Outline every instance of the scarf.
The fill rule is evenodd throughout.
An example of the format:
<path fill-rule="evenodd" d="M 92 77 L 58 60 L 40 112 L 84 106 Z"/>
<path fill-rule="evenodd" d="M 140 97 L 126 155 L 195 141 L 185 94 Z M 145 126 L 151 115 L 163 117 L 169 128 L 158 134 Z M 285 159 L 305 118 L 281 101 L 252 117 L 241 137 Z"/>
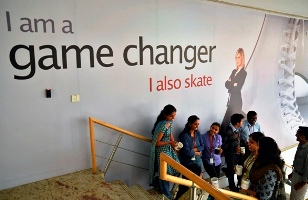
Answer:
<path fill-rule="evenodd" d="M 260 182 L 265 182 L 264 176 L 267 171 L 272 170 L 276 171 L 278 180 L 282 180 L 283 176 L 282 170 L 281 170 L 279 166 L 275 164 L 271 164 L 261 167 L 257 166 L 259 165 L 257 164 L 254 166 L 253 166 L 250 172 L 250 180 L 253 184 L 257 184 L 260 179 L 262 181 Z"/>

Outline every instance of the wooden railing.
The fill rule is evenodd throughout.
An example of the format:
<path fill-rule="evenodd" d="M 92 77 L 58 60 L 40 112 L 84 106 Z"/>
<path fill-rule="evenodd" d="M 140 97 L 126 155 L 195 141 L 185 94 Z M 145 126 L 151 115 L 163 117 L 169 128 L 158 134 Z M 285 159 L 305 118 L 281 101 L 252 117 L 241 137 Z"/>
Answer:
<path fill-rule="evenodd" d="M 161 158 L 161 166 L 160 175 L 161 179 L 170 181 L 171 182 L 188 186 L 192 186 L 192 181 L 197 184 L 197 186 L 201 188 L 213 196 L 217 199 L 221 199 L 222 200 L 226 199 L 230 199 L 228 196 L 240 199 L 254 200 L 257 198 L 250 197 L 246 195 L 222 189 L 216 189 L 210 184 L 194 174 L 189 170 L 166 155 L 162 153 Z M 152 143 L 152 140 L 143 136 L 137 134 L 120 128 L 102 121 L 96 119 L 89 116 L 90 141 L 91 145 L 92 167 L 92 173 L 96 173 L 97 170 L 96 159 L 95 141 L 94 136 L 94 123 L 101 125 L 119 132 L 141 140 Z M 179 172 L 191 180 L 188 180 L 173 176 L 167 174 L 167 163 Z M 109 164 L 111 162 L 114 151 L 108 161 Z M 116 145 L 115 149 L 118 147 Z"/>
<path fill-rule="evenodd" d="M 94 135 L 94 123 L 98 124 L 103 126 L 114 130 L 119 132 L 144 141 L 151 143 L 152 140 L 143 136 L 137 134 L 123 129 L 119 128 L 115 126 L 102 121 L 96 119 L 91 117 L 89 117 L 89 121 L 90 137 L 91 148 L 92 162 L 92 172 L 95 173 L 96 173 L 97 169 L 96 160 L 96 153 Z M 116 147 L 113 151 L 111 156 L 108 160 L 106 167 L 108 168 L 109 165 L 112 159 L 118 144 L 120 142 L 121 138 L 121 136 L 118 140 Z M 103 173 L 107 172 L 105 171 L 105 169 Z"/>
<path fill-rule="evenodd" d="M 232 196 L 233 197 L 238 199 L 253 200 L 257 200 L 256 198 L 248 196 L 243 194 L 237 193 L 227 190 L 222 189 L 218 189 L 214 187 L 210 184 L 180 164 L 176 162 L 176 161 L 165 154 L 161 152 L 160 157 L 160 178 L 164 180 L 183 185 L 190 187 L 191 186 L 192 186 L 193 181 L 199 187 L 201 188 L 210 194 L 216 199 L 225 200 L 230 200 Z M 169 175 L 167 173 L 167 164 L 168 164 L 190 180 L 186 180 L 175 176 Z"/>

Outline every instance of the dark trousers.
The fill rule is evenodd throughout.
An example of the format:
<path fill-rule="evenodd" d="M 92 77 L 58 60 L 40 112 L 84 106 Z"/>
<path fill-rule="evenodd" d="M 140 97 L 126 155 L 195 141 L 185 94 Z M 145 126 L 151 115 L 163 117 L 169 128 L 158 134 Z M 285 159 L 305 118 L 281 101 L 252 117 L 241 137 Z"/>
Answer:
<path fill-rule="evenodd" d="M 235 171 L 234 170 L 234 166 L 238 164 L 241 165 L 242 163 L 242 158 L 241 154 L 228 154 L 226 155 L 225 156 L 225 160 L 227 164 L 226 175 L 228 179 L 229 185 L 230 190 L 236 192 L 238 191 L 238 189 L 235 185 L 234 178 Z M 238 177 L 238 184 L 240 184 L 239 180 L 240 182 L 241 177 Z"/>
<path fill-rule="evenodd" d="M 220 174 L 220 172 L 221 164 L 220 164 L 216 166 L 213 164 L 208 164 L 207 161 L 202 160 L 205 171 L 207 172 L 210 177 L 211 178 L 215 177 L 219 178 Z M 210 195 L 209 195 L 207 200 L 212 200 L 215 198 L 213 197 Z"/>
<path fill-rule="evenodd" d="M 220 163 L 218 166 L 211 165 L 213 164 L 208 164 L 207 162 L 203 160 L 202 163 L 203 161 L 203 165 L 205 170 L 208 174 L 210 177 L 211 178 L 215 177 L 219 178 L 221 165 Z"/>

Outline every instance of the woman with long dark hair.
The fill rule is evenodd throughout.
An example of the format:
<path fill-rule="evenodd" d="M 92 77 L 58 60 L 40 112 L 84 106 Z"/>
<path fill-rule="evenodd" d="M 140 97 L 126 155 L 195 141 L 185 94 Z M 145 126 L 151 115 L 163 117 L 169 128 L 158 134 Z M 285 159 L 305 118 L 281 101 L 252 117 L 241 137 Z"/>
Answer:
<path fill-rule="evenodd" d="M 152 130 L 152 140 L 150 160 L 150 165 L 149 172 L 150 170 L 149 185 L 151 186 L 158 187 L 161 192 L 169 199 L 173 198 L 172 197 L 169 186 L 169 182 L 159 179 L 160 170 L 159 165 L 160 167 L 160 153 L 162 152 L 166 154 L 178 162 L 180 161 L 174 149 L 178 142 L 175 141 L 172 132 L 172 127 L 173 121 L 176 115 L 176 109 L 173 105 L 167 104 L 164 108 L 159 114 Z M 167 167 L 167 173 L 174 176 L 179 175 L 177 171 L 169 165 Z"/>
<path fill-rule="evenodd" d="M 250 152 L 251 152 L 247 158 L 245 160 L 243 166 L 243 179 L 249 179 L 250 173 L 250 171 L 258 155 L 259 144 L 259 140 L 264 137 L 264 134 L 260 132 L 255 132 L 249 135 L 248 147 Z"/>
<path fill-rule="evenodd" d="M 275 140 L 270 137 L 262 137 L 259 141 L 258 154 L 256 159 L 250 171 L 249 179 L 251 183 L 250 189 L 254 192 L 249 192 L 247 193 L 252 194 L 256 197 L 261 200 L 271 200 L 275 199 L 275 194 L 278 187 L 278 183 L 284 180 L 284 174 L 283 170 L 284 164 L 284 160 L 280 156 L 281 152 Z"/>
<path fill-rule="evenodd" d="M 199 118 L 195 115 L 191 115 L 188 119 L 184 129 L 183 130 L 180 134 L 179 136 L 179 140 L 183 143 L 183 148 L 181 148 L 180 153 L 180 160 L 182 165 L 186 167 L 187 167 L 192 164 L 197 164 L 200 168 L 202 167 L 202 163 L 200 155 L 204 147 L 200 132 L 198 131 L 198 127 L 200 122 Z"/>

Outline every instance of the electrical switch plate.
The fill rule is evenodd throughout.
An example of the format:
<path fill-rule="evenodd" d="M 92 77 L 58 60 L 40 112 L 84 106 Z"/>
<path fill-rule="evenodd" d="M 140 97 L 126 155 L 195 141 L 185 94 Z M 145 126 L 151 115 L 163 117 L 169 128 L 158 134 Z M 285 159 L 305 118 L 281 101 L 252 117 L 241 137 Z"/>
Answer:
<path fill-rule="evenodd" d="M 79 102 L 80 100 L 80 95 L 71 95 L 71 101 L 74 102 Z"/>

